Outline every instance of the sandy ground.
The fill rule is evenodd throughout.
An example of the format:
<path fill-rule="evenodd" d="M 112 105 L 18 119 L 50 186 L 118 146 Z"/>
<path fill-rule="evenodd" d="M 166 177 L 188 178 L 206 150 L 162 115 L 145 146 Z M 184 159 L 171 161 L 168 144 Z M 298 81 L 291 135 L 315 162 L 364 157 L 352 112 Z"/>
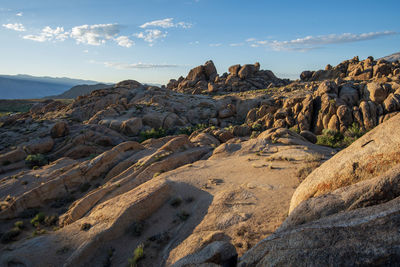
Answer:
<path fill-rule="evenodd" d="M 144 244 L 145 259 L 140 262 L 139 266 L 158 266 L 169 265 L 182 257 L 195 251 L 200 247 L 215 240 L 229 240 L 237 249 L 239 256 L 278 228 L 287 216 L 291 196 L 300 182 L 296 174 L 298 169 L 302 166 L 314 155 L 324 155 L 325 159 L 330 158 L 331 150 L 316 146 L 309 147 L 288 145 L 270 144 L 259 144 L 255 140 L 241 143 L 238 150 L 230 153 L 225 151 L 206 160 L 199 161 L 160 175 L 160 178 L 169 180 L 173 187 L 174 197 L 149 218 L 141 224 L 143 228 L 139 237 L 128 233 L 123 239 L 119 239 L 99 250 L 95 258 L 99 264 L 107 263 L 113 266 L 122 266 L 127 263 L 127 255 L 132 255 L 135 248 L 140 244 Z M 175 207 L 171 205 L 175 199 L 181 199 L 180 204 Z M 183 214 L 189 215 L 185 221 L 179 216 Z"/>

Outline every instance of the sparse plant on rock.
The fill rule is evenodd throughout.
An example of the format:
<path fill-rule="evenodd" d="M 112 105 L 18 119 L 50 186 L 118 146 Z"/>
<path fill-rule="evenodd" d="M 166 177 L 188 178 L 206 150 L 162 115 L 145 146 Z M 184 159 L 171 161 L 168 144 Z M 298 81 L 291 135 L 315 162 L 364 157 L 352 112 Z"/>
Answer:
<path fill-rule="evenodd" d="M 28 167 L 33 168 L 36 166 L 38 166 L 37 168 L 41 166 L 43 166 L 47 164 L 48 162 L 47 158 L 44 155 L 40 154 L 31 154 L 26 157 L 25 162 Z"/>
<path fill-rule="evenodd" d="M 136 267 L 139 260 L 142 260 L 140 259 L 144 258 L 144 246 L 145 245 L 141 244 L 133 251 L 133 257 L 128 259 L 129 266 L 132 267 Z"/>

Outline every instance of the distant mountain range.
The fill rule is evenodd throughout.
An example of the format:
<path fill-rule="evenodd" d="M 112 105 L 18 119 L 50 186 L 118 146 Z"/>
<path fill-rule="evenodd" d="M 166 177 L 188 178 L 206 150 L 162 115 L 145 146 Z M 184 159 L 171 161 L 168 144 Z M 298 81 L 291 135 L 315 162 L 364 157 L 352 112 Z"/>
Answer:
<path fill-rule="evenodd" d="M 88 94 L 95 90 L 97 90 L 111 87 L 113 85 L 99 83 L 99 84 L 90 85 L 84 84 L 86 85 L 77 85 L 64 92 L 63 93 L 58 95 L 50 96 L 44 97 L 46 98 L 59 99 L 72 99 L 77 97 L 80 96 Z"/>
<path fill-rule="evenodd" d="M 400 60 L 400 52 L 396 53 L 395 53 L 388 56 L 383 57 L 382 59 L 384 59 L 390 62 L 394 62 Z"/>
<path fill-rule="evenodd" d="M 27 75 L 0 75 L 0 99 L 33 99 L 42 98 L 46 96 L 55 95 L 61 94 L 75 86 L 84 84 L 89 85 L 95 85 L 100 83 L 95 81 L 87 80 L 74 79 L 62 77 L 63 78 L 43 77 L 38 77 Z"/>

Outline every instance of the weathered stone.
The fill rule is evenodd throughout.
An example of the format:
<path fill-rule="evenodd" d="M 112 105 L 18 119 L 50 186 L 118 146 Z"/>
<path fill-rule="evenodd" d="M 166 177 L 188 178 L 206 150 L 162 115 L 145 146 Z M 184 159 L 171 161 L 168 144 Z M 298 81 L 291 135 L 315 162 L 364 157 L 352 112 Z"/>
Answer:
<path fill-rule="evenodd" d="M 304 130 L 300 132 L 300 135 L 310 142 L 315 144 L 317 142 L 317 138 L 315 134 L 309 131 L 305 130 Z"/>
<path fill-rule="evenodd" d="M 365 93 L 367 97 L 369 97 L 370 100 L 374 102 L 381 103 L 385 100 L 387 96 L 387 92 L 386 91 L 380 84 L 375 82 L 372 82 L 367 84 Z"/>
<path fill-rule="evenodd" d="M 140 131 L 143 126 L 141 118 L 131 118 L 122 122 L 121 127 L 122 132 L 128 135 L 137 135 Z"/>
<path fill-rule="evenodd" d="M 238 73 L 239 78 L 243 80 L 244 79 L 251 78 L 256 71 L 256 70 L 255 66 L 250 64 L 246 64 L 242 66 Z"/>
<path fill-rule="evenodd" d="M 219 266 L 235 266 L 237 263 L 237 253 L 235 247 L 231 244 L 227 242 L 221 241 L 216 241 L 206 246 L 199 251 L 189 255 L 181 259 L 171 266 L 174 267 L 179 267 L 200 266 L 204 266 L 201 264 L 212 263 L 216 264 Z"/>
<path fill-rule="evenodd" d="M 69 128 L 67 123 L 65 122 L 58 122 L 52 127 L 51 131 L 51 135 L 54 139 L 55 138 L 63 137 L 69 134 Z"/>

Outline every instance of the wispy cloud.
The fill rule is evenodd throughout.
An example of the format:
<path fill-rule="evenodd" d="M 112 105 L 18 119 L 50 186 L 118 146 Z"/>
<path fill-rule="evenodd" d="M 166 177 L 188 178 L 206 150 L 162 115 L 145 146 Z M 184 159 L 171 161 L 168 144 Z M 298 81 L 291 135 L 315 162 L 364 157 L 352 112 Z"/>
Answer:
<path fill-rule="evenodd" d="M 162 39 L 166 37 L 167 36 L 167 32 L 164 32 L 160 30 L 156 29 L 147 29 L 149 30 L 145 30 L 145 32 L 141 32 L 133 35 L 137 37 L 137 38 L 142 39 L 146 42 L 148 42 L 150 46 L 153 46 L 155 42 L 159 39 Z"/>
<path fill-rule="evenodd" d="M 397 32 L 391 31 L 386 31 L 382 32 L 374 32 L 358 34 L 349 33 L 337 34 L 322 35 L 316 36 L 309 36 L 302 38 L 284 41 L 272 40 L 274 41 L 266 40 L 257 40 L 253 38 L 246 40 L 253 47 L 269 47 L 277 51 L 302 51 L 302 52 L 320 48 L 326 45 L 334 44 L 349 43 L 362 41 L 375 39 L 380 38 L 386 36 L 398 34 Z"/>
<path fill-rule="evenodd" d="M 13 23 L 8 24 L 2 24 L 2 26 L 8 29 L 21 32 L 27 31 L 26 30 L 23 24 L 19 23 Z"/>
<path fill-rule="evenodd" d="M 222 46 L 222 43 L 212 43 L 214 44 L 209 44 L 210 47 L 218 47 Z"/>
<path fill-rule="evenodd" d="M 197 45 L 201 42 L 197 41 L 193 41 L 188 43 L 191 45 Z"/>
<path fill-rule="evenodd" d="M 16 16 L 22 17 L 23 16 L 23 12 L 20 12 L 16 13 Z"/>
<path fill-rule="evenodd" d="M 244 43 L 232 43 L 230 44 L 229 45 L 229 46 L 234 47 L 239 47 L 244 45 Z"/>
<path fill-rule="evenodd" d="M 80 43 L 97 46 L 103 44 L 108 40 L 113 39 L 119 34 L 120 30 L 120 26 L 117 24 L 97 24 L 93 25 L 85 25 L 77 26 L 72 28 L 70 36 L 75 39 L 78 44 Z"/>
<path fill-rule="evenodd" d="M 178 67 L 178 65 L 168 64 L 158 64 L 138 63 L 129 63 L 111 62 L 104 62 L 104 64 L 105 66 L 114 68 L 119 69 L 147 69 L 166 68 L 173 68 Z"/>
<path fill-rule="evenodd" d="M 180 22 L 174 23 L 173 18 L 166 18 L 166 19 L 150 21 L 145 23 L 138 27 L 142 28 L 157 27 L 158 27 L 166 29 L 167 28 L 171 28 L 176 27 L 188 29 L 187 28 L 192 28 L 192 24 L 190 23 L 184 22 Z"/>
<path fill-rule="evenodd" d="M 117 43 L 120 46 L 128 48 L 135 44 L 134 41 L 130 40 L 128 36 L 120 36 L 114 39 Z"/>
<path fill-rule="evenodd" d="M 64 27 L 57 27 L 53 29 L 47 25 L 46 27 L 42 29 L 41 33 L 37 35 L 27 35 L 23 36 L 23 39 L 26 39 L 39 42 L 52 41 L 63 41 L 67 39 L 69 35 L 69 33 L 64 31 Z"/>

